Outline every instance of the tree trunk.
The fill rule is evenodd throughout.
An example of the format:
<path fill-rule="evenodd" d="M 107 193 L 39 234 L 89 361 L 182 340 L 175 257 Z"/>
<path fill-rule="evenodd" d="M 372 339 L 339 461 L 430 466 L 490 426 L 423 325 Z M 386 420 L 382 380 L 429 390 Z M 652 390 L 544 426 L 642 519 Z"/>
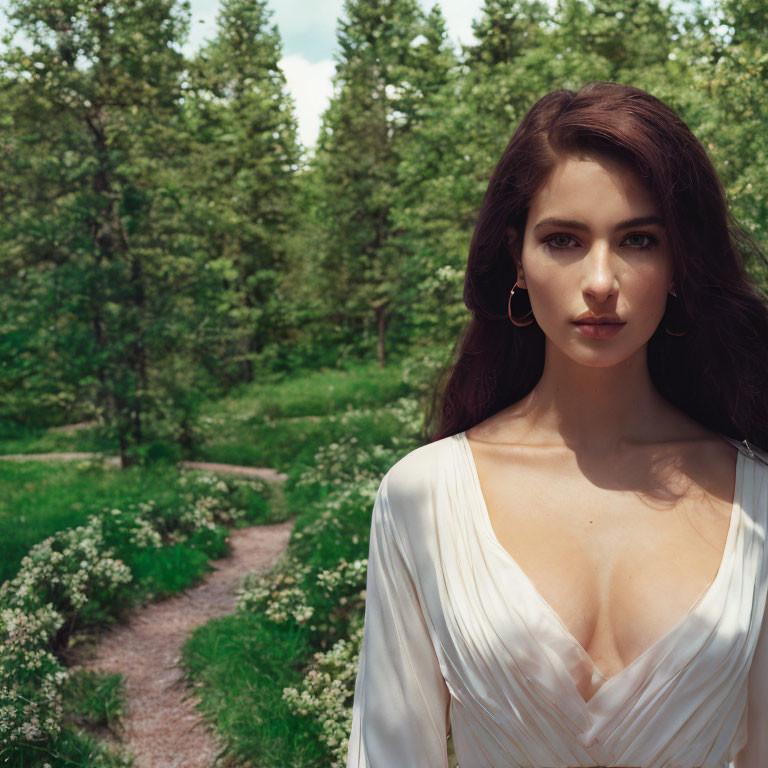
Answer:
<path fill-rule="evenodd" d="M 379 366 L 384 367 L 386 363 L 385 345 L 386 331 L 389 319 L 388 307 L 387 303 L 383 303 L 375 305 L 376 318 L 377 322 L 377 357 Z"/>
<path fill-rule="evenodd" d="M 139 445 L 143 442 L 142 413 L 142 397 L 147 389 L 147 375 L 146 350 L 144 345 L 142 321 L 145 301 L 145 292 L 143 282 L 143 272 L 141 260 L 137 254 L 133 252 L 131 261 L 132 269 L 133 299 L 139 311 L 137 314 L 138 320 L 137 336 L 131 350 L 132 366 L 136 379 L 138 391 L 133 393 L 133 407 L 130 413 L 132 425 L 132 433 L 134 444 Z"/>
<path fill-rule="evenodd" d="M 85 122 L 91 133 L 96 157 L 98 161 L 92 183 L 95 198 L 106 202 L 99 216 L 95 216 L 91 223 L 91 235 L 93 240 L 97 275 L 104 264 L 110 265 L 118 258 L 127 254 L 127 244 L 123 236 L 116 202 L 113 191 L 113 170 L 109 156 L 105 130 L 107 116 L 102 107 L 97 107 L 94 112 L 85 116 Z M 140 410 L 121 396 L 117 397 L 115 377 L 121 375 L 116 370 L 108 348 L 109 340 L 102 310 L 106 297 L 99 290 L 94 299 L 93 318 L 97 347 L 105 354 L 101 356 L 111 362 L 105 370 L 99 371 L 104 398 L 107 408 L 113 410 L 109 418 L 118 424 L 121 467 L 125 468 L 131 463 L 128 452 L 128 437 L 130 430 L 125 426 L 132 421 L 133 433 L 141 435 Z M 129 363 L 141 378 L 145 378 L 144 359 L 133 359 Z M 136 262 L 133 266 L 135 279 Z"/>

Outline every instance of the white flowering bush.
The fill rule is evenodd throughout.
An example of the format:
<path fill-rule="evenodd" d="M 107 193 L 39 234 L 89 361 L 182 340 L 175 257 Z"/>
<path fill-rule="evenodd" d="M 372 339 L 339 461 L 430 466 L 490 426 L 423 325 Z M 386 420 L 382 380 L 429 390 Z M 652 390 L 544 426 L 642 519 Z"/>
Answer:
<path fill-rule="evenodd" d="M 94 594 L 114 594 L 132 579 L 131 571 L 122 561 L 113 557 L 113 552 L 105 545 L 102 518 L 91 514 L 84 525 L 62 530 L 36 544 L 23 559 L 19 571 L 14 579 L 5 582 L 0 588 L 0 605 L 23 608 L 33 608 L 49 603 L 64 614 L 71 625 Z"/>
<path fill-rule="evenodd" d="M 265 617 L 276 623 L 284 623 L 290 621 L 302 624 L 310 619 L 315 609 L 309 604 L 309 598 L 303 586 L 314 569 L 309 565 L 301 563 L 289 557 L 282 560 L 277 568 L 266 574 L 250 573 L 245 576 L 241 587 L 237 593 L 238 600 L 237 604 L 238 610 L 263 613 Z"/>
<path fill-rule="evenodd" d="M 350 407 L 339 413 L 331 414 L 323 418 L 329 422 L 334 422 L 349 426 L 351 433 L 373 419 L 388 419 L 397 424 L 397 434 L 391 438 L 393 444 L 418 440 L 421 433 L 423 416 L 423 408 L 417 399 L 413 397 L 402 397 L 383 406 L 371 407 Z"/>
<path fill-rule="evenodd" d="M 278 575 L 262 575 L 245 584 L 240 603 L 243 608 L 261 611 L 272 620 L 295 621 L 296 614 L 314 632 L 309 641 L 324 648 L 332 641 L 330 649 L 316 654 L 299 686 L 283 688 L 283 698 L 295 714 L 312 718 L 320 724 L 321 739 L 331 755 L 331 768 L 344 768 L 352 717 L 352 703 L 363 633 L 368 559 L 364 555 L 374 502 L 383 476 L 411 447 L 416 448 L 423 425 L 423 413 L 418 401 L 410 397 L 400 399 L 381 409 L 351 409 L 336 418 L 349 426 L 348 435 L 322 447 L 315 453 L 313 465 L 305 469 L 295 483 L 303 498 L 320 497 L 308 522 L 293 532 L 290 547 L 295 563 L 321 562 L 335 552 L 352 554 L 348 558 L 341 554 L 333 565 L 317 566 L 291 581 L 291 563 Z M 389 440 L 388 446 L 363 444 L 364 428 L 382 417 L 391 420 L 396 432 Z M 309 620 L 303 606 L 314 608 Z"/>
<path fill-rule="evenodd" d="M 205 528 L 212 530 L 216 528 L 219 520 L 221 519 L 222 505 L 220 500 L 214 496 L 201 496 L 193 504 L 185 508 L 177 519 L 179 527 L 176 533 L 182 535 L 194 533 Z"/>
<path fill-rule="evenodd" d="M 182 470 L 179 482 L 187 491 L 189 498 L 194 499 L 204 495 L 217 498 L 222 502 L 221 509 L 221 514 L 231 513 L 231 499 L 244 490 L 252 490 L 262 493 L 267 493 L 269 488 L 268 481 L 256 478 L 244 478 L 232 475 L 220 476 L 205 472 Z M 243 513 L 239 510 L 233 511 L 238 516 Z"/>
<path fill-rule="evenodd" d="M 338 566 L 332 569 L 324 569 L 317 574 L 317 583 L 326 598 L 335 600 L 340 590 L 358 589 L 366 585 L 368 558 L 361 558 L 348 563 L 346 560 L 342 559 Z M 346 597 L 342 596 L 338 600 L 342 605 L 346 603 Z"/>
<path fill-rule="evenodd" d="M 260 492 L 265 490 L 265 482 L 232 478 L 223 479 L 207 473 L 182 472 L 179 482 L 185 488 L 184 503 L 180 510 L 155 511 L 154 518 L 163 536 L 164 542 L 170 544 L 181 542 L 202 530 L 214 530 L 219 526 L 233 526 L 246 518 L 246 511 L 232 501 L 242 489 L 253 489 Z"/>
<path fill-rule="evenodd" d="M 367 571 L 367 558 L 342 559 L 330 569 L 309 563 L 307 552 L 316 549 L 316 542 L 323 541 L 326 546 L 335 539 L 347 539 L 347 544 L 358 545 L 360 534 L 349 532 L 360 528 L 360 517 L 369 518 L 379 481 L 371 480 L 358 488 L 344 487 L 335 491 L 323 501 L 321 513 L 300 531 L 294 533 L 291 553 L 282 560 L 278 567 L 265 574 L 247 574 L 238 595 L 238 609 L 261 613 L 276 624 L 289 622 L 308 626 L 311 632 L 321 636 L 336 635 L 346 629 L 350 613 L 363 606 Z"/>
<path fill-rule="evenodd" d="M 244 577 L 240 588 L 236 591 L 237 601 L 237 611 L 259 612 L 265 608 L 268 601 L 274 593 L 275 587 L 273 578 L 268 574 L 249 572 Z"/>
<path fill-rule="evenodd" d="M 305 625 L 322 645 L 327 637 L 335 637 L 348 630 L 349 616 L 364 609 L 367 558 L 343 557 L 331 567 L 309 564 L 320 559 L 319 550 L 342 551 L 357 550 L 368 529 L 373 504 L 384 472 L 400 458 L 403 450 L 379 445 L 361 445 L 353 429 L 349 436 L 322 446 L 316 451 L 312 465 L 305 468 L 294 484 L 294 489 L 305 489 L 305 494 L 324 488 L 326 493 L 307 522 L 292 534 L 288 555 L 268 574 L 247 574 L 238 593 L 238 610 L 260 613 L 272 622 Z M 412 401 L 402 397 L 390 410 L 400 409 L 399 414 L 411 414 Z M 374 411 L 367 409 L 349 410 L 345 413 L 345 417 L 363 413 L 369 417 Z"/>
<path fill-rule="evenodd" d="M 163 543 L 161 534 L 152 517 L 156 502 L 150 501 L 136 504 L 128 504 L 125 509 L 112 508 L 104 510 L 101 515 L 105 539 L 109 544 L 130 545 L 137 548 L 145 548 L 160 547 Z"/>
<path fill-rule="evenodd" d="M 351 704 L 353 697 L 364 628 L 362 621 L 356 621 L 348 639 L 339 639 L 327 652 L 315 654 L 306 675 L 299 687 L 285 687 L 281 695 L 295 714 L 309 716 L 318 721 L 321 727 L 321 739 L 328 749 L 333 759 L 328 768 L 344 768 L 348 747 L 348 740 L 351 728 L 352 714 Z"/>
<path fill-rule="evenodd" d="M 317 570 L 306 564 L 301 564 L 296 560 L 284 562 L 284 567 L 280 571 L 269 574 L 248 573 L 238 593 L 238 610 L 262 613 L 266 618 L 276 623 L 293 622 L 300 625 L 307 624 L 316 612 L 324 618 L 319 623 L 310 625 L 310 629 L 325 634 L 331 630 L 333 622 L 333 608 L 341 608 L 339 619 L 345 620 L 352 607 L 364 605 L 367 564 L 367 558 L 349 562 L 342 560 L 336 568 Z"/>
<path fill-rule="evenodd" d="M 346 531 L 355 531 L 348 537 L 355 546 L 360 540 L 359 529 L 370 522 L 371 510 L 381 481 L 380 477 L 369 477 L 358 485 L 346 485 L 333 489 L 323 501 L 319 513 L 300 530 L 296 531 L 292 537 L 292 548 L 295 553 L 305 553 L 312 548 L 312 542 L 327 541 L 331 538 L 346 535 Z"/>
<path fill-rule="evenodd" d="M 416 398 L 410 397 L 402 397 L 387 406 L 384 410 L 397 420 L 400 425 L 400 430 L 399 435 L 409 441 L 417 440 L 422 432 L 424 414 L 422 405 Z M 396 444 L 400 442 L 396 437 L 394 441 Z"/>
<path fill-rule="evenodd" d="M 62 709 L 62 688 L 69 675 L 46 646 L 63 622 L 64 617 L 49 604 L 30 609 L 11 607 L 0 609 L 0 756 L 10 755 L 18 745 L 42 741 L 54 737 L 59 732 Z"/>
<path fill-rule="evenodd" d="M 62 691 L 69 674 L 53 653 L 64 644 L 77 623 L 93 608 L 120 601 L 115 599 L 132 579 L 131 571 L 108 547 L 104 536 L 105 516 L 91 515 L 83 525 L 60 531 L 35 545 L 23 559 L 17 575 L 0 587 L 0 687 L 0 756 L 13 753 L 19 747 L 38 744 L 54 739 L 61 730 Z M 118 530 L 138 544 L 152 545 L 156 540 L 155 532 L 147 520 L 135 520 L 118 510 L 111 510 L 108 514 L 112 533 Z"/>
<path fill-rule="evenodd" d="M 396 462 L 402 452 L 398 450 L 378 445 L 365 448 L 358 444 L 358 438 L 353 435 L 320 447 L 313 458 L 313 465 L 306 468 L 297 480 L 295 487 L 313 486 L 342 487 L 350 493 L 361 486 L 377 488 L 382 475 L 382 468 L 390 466 Z"/>

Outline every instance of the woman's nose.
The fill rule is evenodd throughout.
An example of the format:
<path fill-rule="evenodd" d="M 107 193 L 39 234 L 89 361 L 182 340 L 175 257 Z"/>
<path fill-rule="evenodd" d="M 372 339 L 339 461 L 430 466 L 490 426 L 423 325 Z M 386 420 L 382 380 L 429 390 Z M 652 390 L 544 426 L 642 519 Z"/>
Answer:
<path fill-rule="evenodd" d="M 585 272 L 582 287 L 585 292 L 593 295 L 597 298 L 603 298 L 616 289 L 616 257 L 608 243 L 601 240 L 595 240 L 592 245 L 585 259 Z"/>

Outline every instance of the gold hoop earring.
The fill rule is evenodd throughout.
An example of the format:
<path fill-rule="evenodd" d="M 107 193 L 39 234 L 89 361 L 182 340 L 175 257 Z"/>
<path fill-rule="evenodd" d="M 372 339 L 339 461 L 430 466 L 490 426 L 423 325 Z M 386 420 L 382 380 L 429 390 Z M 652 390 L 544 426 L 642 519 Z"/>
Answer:
<path fill-rule="evenodd" d="M 527 312 L 522 318 L 516 318 L 512 316 L 511 307 L 512 296 L 515 294 L 515 288 L 521 287 L 523 286 L 518 286 L 517 280 L 515 286 L 511 289 L 508 301 L 508 315 L 511 322 L 518 327 L 523 327 L 529 325 L 534 322 L 532 309 Z M 525 322 L 524 321 L 530 316 L 530 319 Z"/>

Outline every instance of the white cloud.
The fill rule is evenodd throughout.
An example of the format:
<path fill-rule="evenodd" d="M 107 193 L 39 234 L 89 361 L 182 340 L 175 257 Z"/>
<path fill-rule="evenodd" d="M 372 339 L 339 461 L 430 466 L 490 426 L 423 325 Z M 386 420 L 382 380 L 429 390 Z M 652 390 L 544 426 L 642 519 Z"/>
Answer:
<path fill-rule="evenodd" d="M 314 147 L 319 133 L 322 113 L 328 105 L 332 92 L 332 78 L 335 66 L 331 59 L 312 63 L 300 55 L 290 55 L 280 60 L 279 65 L 285 75 L 288 88 L 295 101 L 299 128 L 299 137 L 303 145 L 309 149 Z"/>
<path fill-rule="evenodd" d="M 457 49 L 460 43 L 466 45 L 476 42 L 472 29 L 472 21 L 480 16 L 480 0 L 442 0 L 439 4 L 446 22 L 448 37 Z M 435 3 L 427 2 L 422 1 L 422 7 L 426 10 Z"/>
<path fill-rule="evenodd" d="M 190 56 L 194 54 L 206 40 L 214 37 L 216 33 L 216 18 L 219 8 L 219 0 L 191 0 L 189 34 L 187 41 L 182 49 L 185 55 Z"/>
<path fill-rule="evenodd" d="M 330 56 L 335 43 L 338 18 L 343 12 L 343 0 L 269 0 L 268 5 L 274 12 L 272 20 L 278 27 L 286 55 L 302 55 L 309 61 L 318 62 Z"/>

